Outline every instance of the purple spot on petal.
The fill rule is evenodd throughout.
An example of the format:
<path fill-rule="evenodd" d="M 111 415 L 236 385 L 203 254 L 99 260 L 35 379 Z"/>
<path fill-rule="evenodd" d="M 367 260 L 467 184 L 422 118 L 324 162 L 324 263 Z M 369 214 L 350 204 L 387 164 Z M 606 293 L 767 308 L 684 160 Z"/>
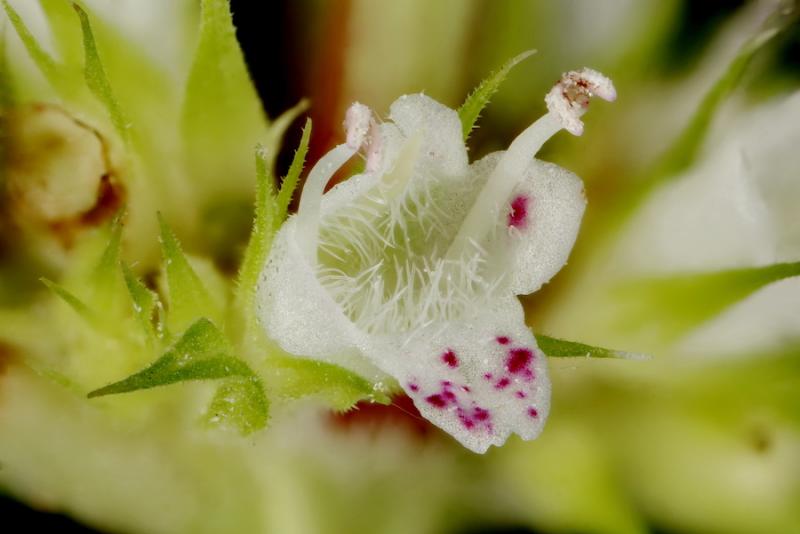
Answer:
<path fill-rule="evenodd" d="M 489 419 L 490 415 L 489 411 L 485 409 L 480 407 L 476 407 L 474 410 L 474 418 L 479 421 L 485 421 Z"/>
<path fill-rule="evenodd" d="M 434 394 L 429 396 L 425 399 L 428 403 L 437 408 L 442 408 L 446 407 L 449 403 L 443 396 L 438 394 Z"/>
<path fill-rule="evenodd" d="M 539 417 L 538 416 L 538 411 L 533 407 L 529 407 L 527 411 L 528 415 L 533 418 Z"/>
<path fill-rule="evenodd" d="M 447 350 L 441 357 L 442 361 L 451 368 L 455 368 L 459 365 L 459 361 L 455 352 L 451 350 Z"/>
<path fill-rule="evenodd" d="M 506 345 L 510 343 L 510 338 L 506 336 L 500 336 L 496 337 L 497 344 L 498 343 L 502 345 Z"/>
<path fill-rule="evenodd" d="M 527 394 L 523 391 L 519 390 L 515 392 L 515 396 L 518 398 L 522 399 L 527 397 Z"/>
<path fill-rule="evenodd" d="M 510 209 L 507 220 L 507 226 L 522 229 L 527 226 L 528 204 L 529 200 L 526 196 L 520 195 L 515 197 L 511 203 Z"/>
<path fill-rule="evenodd" d="M 419 390 L 419 386 L 415 383 L 410 383 L 408 386 L 411 391 L 414 392 L 418 392 Z"/>
<path fill-rule="evenodd" d="M 528 366 L 533 358 L 533 353 L 528 348 L 517 348 L 509 350 L 509 356 L 506 362 L 506 367 L 509 372 L 513 374 L 528 371 Z"/>
<path fill-rule="evenodd" d="M 493 374 L 491 373 L 486 373 L 483 375 L 485 379 L 491 381 L 493 378 Z"/>
<path fill-rule="evenodd" d="M 510 379 L 506 377 L 502 377 L 495 385 L 496 389 L 505 389 L 510 383 Z"/>
<path fill-rule="evenodd" d="M 463 391 L 467 392 L 471 392 L 471 388 L 470 387 L 465 385 L 466 386 L 462 386 Z"/>

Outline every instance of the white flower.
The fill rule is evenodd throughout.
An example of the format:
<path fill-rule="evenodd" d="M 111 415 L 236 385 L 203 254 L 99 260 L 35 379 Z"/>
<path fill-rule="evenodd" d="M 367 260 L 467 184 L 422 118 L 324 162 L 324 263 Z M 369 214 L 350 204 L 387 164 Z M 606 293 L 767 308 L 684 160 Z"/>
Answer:
<path fill-rule="evenodd" d="M 353 104 L 346 117 L 347 142 L 332 149 L 310 170 L 298 211 L 279 231 L 259 283 L 259 315 L 268 334 L 290 353 L 341 365 L 375 380 L 391 375 L 413 400 L 421 414 L 475 452 L 484 452 L 491 445 L 501 445 L 512 432 L 531 440 L 539 434 L 549 411 L 550 388 L 544 354 L 538 349 L 516 296 L 536 291 L 563 266 L 574 243 L 585 206 L 582 183 L 577 176 L 553 164 L 532 159 L 543 143 L 563 127 L 579 135 L 583 127 L 579 119 L 593 93 L 612 101 L 616 97 L 611 82 L 598 73 L 588 70 L 566 73 L 546 99 L 550 111 L 522 133 L 505 152 L 492 154 L 470 165 L 457 113 L 423 95 L 402 96 L 390 106 L 390 122 L 378 125 L 365 105 Z M 331 176 L 364 145 L 368 169 L 322 194 Z"/>

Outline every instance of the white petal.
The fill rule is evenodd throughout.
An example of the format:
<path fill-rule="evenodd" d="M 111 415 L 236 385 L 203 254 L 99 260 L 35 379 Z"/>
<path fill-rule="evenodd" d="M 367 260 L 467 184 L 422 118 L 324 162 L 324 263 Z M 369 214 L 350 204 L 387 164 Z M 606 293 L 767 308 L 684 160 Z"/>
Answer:
<path fill-rule="evenodd" d="M 533 159 L 513 192 L 506 208 L 498 213 L 500 229 L 493 238 L 495 242 L 488 246 L 491 258 L 500 263 L 509 280 L 513 293 L 519 295 L 533 293 L 552 278 L 565 264 L 576 239 L 586 204 L 582 181 L 574 174 L 554 164 Z M 474 172 L 485 175 L 500 160 L 501 154 L 494 153 L 473 164 Z"/>
<path fill-rule="evenodd" d="M 467 151 L 463 141 L 461 124 L 457 112 L 422 94 L 400 96 L 390 107 L 390 117 L 395 124 L 407 139 L 421 133 L 424 150 L 420 156 L 421 161 L 429 168 L 436 170 L 447 176 L 461 176 L 466 172 L 468 165 Z"/>
<path fill-rule="evenodd" d="M 376 365 L 396 378 L 424 417 L 443 429 L 472 451 L 482 453 L 490 446 L 503 444 L 511 433 L 516 433 L 526 440 L 534 439 L 541 431 L 549 411 L 550 386 L 544 354 L 538 350 L 534 336 L 525 325 L 522 308 L 515 297 L 498 301 L 467 319 L 433 324 L 408 336 L 373 340 L 364 352 Z"/>
<path fill-rule="evenodd" d="M 362 335 L 320 284 L 296 243 L 296 222 L 293 218 L 285 223 L 275 238 L 267 264 L 262 272 L 257 294 L 258 316 L 269 337 L 277 342 L 283 350 L 296 356 L 316 359 L 342 366 L 366 377 L 379 378 L 384 376 L 361 356 L 357 346 L 363 343 L 361 339 Z"/>

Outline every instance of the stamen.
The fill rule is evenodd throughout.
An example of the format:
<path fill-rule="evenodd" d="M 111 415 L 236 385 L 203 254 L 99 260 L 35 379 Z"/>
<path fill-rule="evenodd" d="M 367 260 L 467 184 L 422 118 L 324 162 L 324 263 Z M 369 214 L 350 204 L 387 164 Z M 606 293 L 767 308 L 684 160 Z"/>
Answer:
<path fill-rule="evenodd" d="M 356 102 L 350 106 L 346 113 L 344 124 L 346 131 L 346 143 L 337 146 L 322 157 L 312 169 L 307 178 L 303 188 L 297 215 L 297 241 L 310 265 L 316 265 L 317 261 L 318 236 L 319 232 L 319 213 L 323 194 L 328 183 L 333 176 L 361 147 L 366 140 L 373 121 L 371 112 L 367 106 Z"/>
<path fill-rule="evenodd" d="M 580 135 L 584 129 L 580 117 L 586 110 L 591 96 L 596 95 L 608 101 L 616 100 L 616 92 L 611 81 L 597 71 L 586 68 L 580 71 L 566 72 L 544 99 L 549 111 L 525 130 L 514 140 L 503 155 L 479 194 L 447 252 L 446 257 L 452 260 L 459 260 L 469 246 L 470 240 L 480 242 L 496 225 L 501 211 L 508 203 L 512 193 L 532 159 L 546 141 L 563 128 L 575 135 Z"/>
<path fill-rule="evenodd" d="M 576 136 L 580 136 L 583 131 L 583 124 L 580 118 L 588 108 L 590 97 L 595 95 L 607 101 L 614 101 L 617 95 L 611 80 L 600 73 L 591 69 L 585 68 L 580 71 L 572 71 L 565 73 L 559 81 L 544 98 L 549 111 L 559 118 L 564 129 Z"/>

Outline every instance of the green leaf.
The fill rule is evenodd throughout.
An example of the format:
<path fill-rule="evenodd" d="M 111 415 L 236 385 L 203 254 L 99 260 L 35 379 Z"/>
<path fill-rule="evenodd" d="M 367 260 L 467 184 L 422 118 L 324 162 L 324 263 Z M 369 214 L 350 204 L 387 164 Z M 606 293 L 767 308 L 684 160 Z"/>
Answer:
<path fill-rule="evenodd" d="M 63 64 L 70 66 L 82 66 L 83 58 L 82 39 L 80 25 L 76 24 L 74 12 L 70 1 L 65 0 L 37 0 L 48 24 L 56 53 Z"/>
<path fill-rule="evenodd" d="M 182 112 L 182 128 L 187 160 L 194 178 L 195 186 L 220 187 L 222 177 L 229 181 L 237 176 L 251 177 L 251 148 L 259 142 L 268 142 L 268 122 L 249 76 L 236 36 L 227 0 L 200 0 L 201 16 L 199 40 L 188 79 Z"/>
<path fill-rule="evenodd" d="M 489 102 L 509 73 L 515 66 L 527 58 L 536 53 L 536 50 L 528 50 L 518 55 L 507 62 L 498 70 L 494 72 L 477 87 L 466 99 L 458 111 L 459 117 L 461 121 L 464 140 L 466 141 L 474 128 L 481 112 Z"/>
<path fill-rule="evenodd" d="M 135 391 L 186 381 L 216 379 L 234 376 L 253 376 L 253 373 L 244 361 L 231 356 L 232 348 L 223 335 L 208 319 L 202 318 L 189 327 L 179 340 L 155 362 L 143 370 L 125 379 L 91 392 L 88 398 Z"/>
<path fill-rule="evenodd" d="M 789 277 L 800 276 L 800 262 L 774 264 L 761 267 L 734 269 L 707 273 L 691 274 L 643 280 L 628 283 L 618 289 L 618 296 L 624 305 L 617 324 L 626 330 L 634 330 L 646 325 L 648 330 L 664 341 L 673 341 L 766 285 Z"/>
<path fill-rule="evenodd" d="M 242 435 L 246 436 L 265 427 L 268 421 L 269 411 L 269 404 L 264 391 L 262 383 L 254 376 L 249 377 L 235 377 L 225 381 L 218 389 L 204 417 L 206 423 L 211 426 L 232 427 Z"/>
<path fill-rule="evenodd" d="M 92 325 L 96 326 L 99 320 L 96 314 L 80 299 L 72 293 L 60 285 L 46 278 L 40 278 L 41 282 L 49 289 L 59 297 L 66 303 L 79 315 Z"/>
<path fill-rule="evenodd" d="M 58 90 L 63 86 L 63 79 L 60 70 L 60 66 L 41 46 L 27 27 L 18 13 L 6 0 L 2 0 L 3 6 L 8 17 L 11 23 L 33 61 L 51 85 Z"/>
<path fill-rule="evenodd" d="M 4 118 L 8 109 L 13 105 L 16 100 L 10 74 L 8 69 L 7 50 L 5 34 L 5 28 L 0 29 L 0 112 Z M 4 138 L 5 119 L 0 119 L 0 156 L 5 146 Z M 1 166 L 3 161 L 0 161 Z"/>
<path fill-rule="evenodd" d="M 303 113 L 309 109 L 309 101 L 304 99 L 299 102 L 295 106 L 284 112 L 271 123 L 265 145 L 273 148 L 265 159 L 269 168 L 274 166 L 277 153 L 277 148 L 281 146 L 285 133 L 289 126 Z"/>
<path fill-rule="evenodd" d="M 118 215 L 112 223 L 110 231 L 109 241 L 99 262 L 95 267 L 91 276 L 92 292 L 91 302 L 94 308 L 104 310 L 110 309 L 118 293 L 119 275 L 118 268 L 121 248 L 122 226 L 121 219 Z"/>
<path fill-rule="evenodd" d="M 153 313 L 157 304 L 157 296 L 142 283 L 133 273 L 127 265 L 123 262 L 121 266 L 124 280 L 132 301 L 132 306 L 137 320 L 151 347 L 154 347 L 157 339 L 157 335 L 152 322 Z"/>
<path fill-rule="evenodd" d="M 73 7 L 80 20 L 83 36 L 84 58 L 84 75 L 88 88 L 103 105 L 108 113 L 113 125 L 120 135 L 127 143 L 130 139 L 130 133 L 127 120 L 113 92 L 98 52 L 88 15 L 81 7 L 73 3 Z"/>
<path fill-rule="evenodd" d="M 577 342 L 560 339 L 540 334 L 535 335 L 539 348 L 549 357 L 574 357 L 597 358 L 611 358 L 637 360 L 642 359 L 646 359 L 647 355 L 594 346 Z"/>
<path fill-rule="evenodd" d="M 214 303 L 202 283 L 200 279 L 189 263 L 182 251 L 178 240 L 161 215 L 159 213 L 160 237 L 165 267 L 168 290 L 168 302 L 167 325 L 172 332 L 180 332 L 200 316 L 204 316 L 216 321 L 220 319 L 220 311 Z"/>
<path fill-rule="evenodd" d="M 308 118 L 303 129 L 301 140 L 287 174 L 283 180 L 281 186 L 277 199 L 278 221 L 280 223 L 285 219 L 294 194 L 298 186 L 300 176 L 304 168 L 306 155 L 307 155 L 312 127 L 312 120 Z"/>
<path fill-rule="evenodd" d="M 653 179 L 659 181 L 682 172 L 694 164 L 706 139 L 713 120 L 722 105 L 738 86 L 742 76 L 756 53 L 766 44 L 788 26 L 797 15 L 797 9 L 787 12 L 784 5 L 778 5 L 772 15 L 758 32 L 745 42 L 726 69 L 706 94 L 688 124 L 667 150 L 660 162 Z"/>
<path fill-rule="evenodd" d="M 320 397 L 335 410 L 347 410 L 361 400 L 367 399 L 386 404 L 390 403 L 390 399 L 384 390 L 375 387 L 371 382 L 352 372 L 335 365 L 313 360 L 289 357 L 273 357 L 268 361 L 275 370 L 273 377 L 276 381 L 271 388 L 284 397 L 291 399 L 312 395 Z"/>

